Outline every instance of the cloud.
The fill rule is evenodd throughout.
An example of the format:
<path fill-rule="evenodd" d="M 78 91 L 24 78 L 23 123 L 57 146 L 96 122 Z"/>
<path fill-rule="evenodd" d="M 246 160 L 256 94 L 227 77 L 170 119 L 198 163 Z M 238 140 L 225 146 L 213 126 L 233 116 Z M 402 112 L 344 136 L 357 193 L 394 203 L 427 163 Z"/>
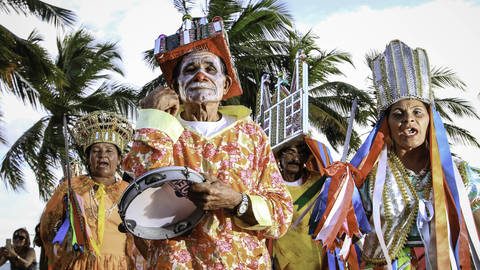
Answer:
<path fill-rule="evenodd" d="M 369 84 L 367 78 L 371 73 L 364 60 L 365 54 L 373 50 L 382 51 L 390 40 L 400 39 L 412 47 L 420 47 L 426 49 L 432 66 L 449 67 L 456 72 L 459 77 L 467 83 L 468 91 L 464 93 L 451 90 L 441 95 L 460 97 L 470 101 L 479 114 L 480 103 L 477 97 L 480 89 L 480 79 L 476 65 L 480 62 L 480 54 L 476 53 L 480 45 L 480 30 L 477 26 L 480 22 L 480 5 L 469 1 L 439 1 L 425 3 L 417 6 L 403 7 L 399 6 L 379 10 L 366 6 L 362 6 L 352 11 L 340 12 L 331 15 L 314 25 L 307 24 L 299 20 L 296 25 L 305 32 L 311 29 L 320 37 L 318 44 L 324 49 L 330 49 L 337 48 L 352 54 L 355 68 L 348 65 L 341 66 L 347 77 L 335 78 L 350 83 L 365 90 Z M 462 146 L 453 146 L 453 152 L 461 153 L 461 157 L 479 167 L 478 149 Z M 469 129 L 476 138 L 480 138 L 479 120 L 467 119 L 462 119 L 455 122 L 458 126 Z"/>

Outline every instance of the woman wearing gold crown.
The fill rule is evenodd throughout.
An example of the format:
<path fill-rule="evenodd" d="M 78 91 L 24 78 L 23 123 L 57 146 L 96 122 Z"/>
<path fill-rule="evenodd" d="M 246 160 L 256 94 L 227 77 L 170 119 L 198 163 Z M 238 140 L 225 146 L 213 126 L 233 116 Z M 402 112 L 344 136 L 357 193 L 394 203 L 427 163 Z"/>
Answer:
<path fill-rule="evenodd" d="M 363 267 L 398 269 L 478 269 L 479 240 L 476 227 L 480 197 L 480 178 L 465 162 L 453 159 L 442 121 L 434 106 L 431 88 L 429 62 L 424 49 L 412 49 L 400 41 L 394 39 L 386 48 L 385 52 L 376 57 L 371 63 L 374 84 L 376 91 L 379 120 L 367 139 L 349 164 L 338 163 L 327 169 L 332 177 L 329 190 L 324 193 L 326 204 L 315 209 L 316 220 L 310 220 L 315 237 L 323 241 L 333 254 L 341 255 L 344 262 L 351 253 L 346 252 L 353 236 L 362 237 L 358 231 L 359 219 L 349 213 L 340 220 L 336 219 L 341 208 L 335 206 L 336 200 L 341 202 L 347 193 L 345 187 L 361 187 L 364 206 L 370 216 L 371 232 L 365 235 L 361 257 Z M 331 224 L 345 224 L 335 230 L 331 230 Z M 328 238 L 332 234 L 337 237 Z"/>
<path fill-rule="evenodd" d="M 119 177 L 117 170 L 121 161 L 122 154 L 131 138 L 133 131 L 130 123 L 125 119 L 113 113 L 101 111 L 97 111 L 82 117 L 76 124 L 74 128 L 74 134 L 76 142 L 83 150 L 87 161 L 88 174 L 72 177 L 71 181 L 66 180 L 61 183 L 47 204 L 41 218 L 41 236 L 48 259 L 49 269 L 133 269 L 126 253 L 126 235 L 118 231 L 118 226 L 121 222 L 117 207 L 117 203 L 128 184 Z"/>

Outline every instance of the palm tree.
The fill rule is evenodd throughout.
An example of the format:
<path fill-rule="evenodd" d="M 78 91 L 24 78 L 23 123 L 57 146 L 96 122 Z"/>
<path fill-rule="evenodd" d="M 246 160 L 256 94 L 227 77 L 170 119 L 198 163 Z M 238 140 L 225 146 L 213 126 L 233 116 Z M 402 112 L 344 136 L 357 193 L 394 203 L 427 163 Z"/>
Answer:
<path fill-rule="evenodd" d="M 325 135 L 329 143 L 335 150 L 344 143 L 348 126 L 348 121 L 353 100 L 357 98 L 359 110 L 355 116 L 355 120 L 358 125 L 363 126 L 367 125 L 367 116 L 370 114 L 362 108 L 369 108 L 365 105 L 371 104 L 371 98 L 363 91 L 347 83 L 339 81 L 329 81 L 329 77 L 333 75 L 344 75 L 342 71 L 339 69 L 339 65 L 344 63 L 353 65 L 349 54 L 338 50 L 332 50 L 328 51 L 320 48 L 315 41 L 319 38 L 309 31 L 305 35 L 298 32 L 291 32 L 289 36 L 288 51 L 289 53 L 287 61 L 283 63 L 281 68 L 286 73 L 287 78 L 291 78 L 293 74 L 294 61 L 298 51 L 302 50 L 309 68 L 309 78 L 308 79 L 310 87 L 309 92 L 309 119 L 312 126 Z M 354 149 L 358 148 L 361 142 L 354 129 L 350 142 L 350 149 Z"/>
<path fill-rule="evenodd" d="M 461 98 L 441 98 L 435 97 L 434 99 L 436 109 L 442 118 L 447 132 L 450 138 L 456 143 L 461 143 L 467 145 L 471 145 L 480 148 L 479 141 L 466 129 L 464 129 L 454 124 L 454 118 L 468 117 L 478 120 L 480 119 L 474 108 L 472 106 L 468 101 Z M 451 88 L 457 89 L 460 91 L 466 91 L 466 85 L 450 68 L 444 67 L 433 67 L 431 70 L 431 74 L 432 86 L 434 93 Z"/>
<path fill-rule="evenodd" d="M 431 77 L 431 84 L 434 95 L 435 108 L 439 113 L 443 121 L 447 133 L 454 143 L 461 143 L 467 145 L 471 145 L 480 148 L 480 143 L 469 131 L 454 124 L 454 118 L 459 118 L 466 117 L 479 120 L 480 118 L 475 109 L 468 101 L 457 97 L 451 98 L 440 98 L 435 95 L 440 91 L 452 88 L 464 92 L 467 86 L 457 75 L 451 68 L 445 67 L 437 67 L 433 66 L 430 71 Z M 366 62 L 370 65 L 371 61 L 381 53 L 373 51 L 365 56 Z M 371 117 L 373 118 L 373 122 L 377 122 L 375 110 L 372 106 L 371 110 L 372 112 Z M 373 89 L 369 93 L 373 95 Z"/>
<path fill-rule="evenodd" d="M 25 103 L 29 103 L 35 107 L 38 102 L 38 94 L 35 88 L 35 84 L 46 79 L 53 79 L 55 75 L 47 53 L 38 43 L 42 39 L 34 30 L 26 40 L 19 37 L 2 25 L 0 25 L 0 92 L 10 91 Z M 52 23 L 57 26 L 66 26 L 70 25 L 74 22 L 75 16 L 71 11 L 37 0 L 0 0 L 0 10 L 7 14 L 13 12 L 17 14 L 28 15 L 33 15 L 39 18 L 43 21 Z"/>
<path fill-rule="evenodd" d="M 100 109 L 114 111 L 124 114 L 133 114 L 136 92 L 125 86 L 105 81 L 111 78 L 109 71 L 123 75 L 118 63 L 121 58 L 115 43 L 106 42 L 102 43 L 96 42 L 92 36 L 82 29 L 68 35 L 61 40 L 57 39 L 58 56 L 52 62 L 54 66 L 55 80 L 36 84 L 35 88 L 38 96 L 38 107 L 47 113 L 19 137 L 4 156 L 0 170 L 0 176 L 12 190 L 21 189 L 25 183 L 22 165 L 27 164 L 35 174 L 41 198 L 47 199 L 51 193 L 55 183 L 53 169 L 60 167 L 65 156 L 63 129 L 63 115 L 67 116 L 67 128 L 71 126 L 78 116 Z"/>
<path fill-rule="evenodd" d="M 288 58 L 287 42 L 291 27 L 292 18 L 285 5 L 278 0 L 261 0 L 249 1 L 246 5 L 242 5 L 243 1 L 235 0 L 210 0 L 203 10 L 210 21 L 215 16 L 221 16 L 229 37 L 230 48 L 244 93 L 241 97 L 230 99 L 227 103 L 240 103 L 251 108 L 255 108 L 255 99 L 260 83 L 260 78 L 263 72 L 275 72 Z M 184 15 L 188 14 L 195 1 L 174 0 L 175 7 Z M 144 86 L 139 95 L 144 96 L 154 87 L 165 82 L 161 76 Z M 153 54 L 153 50 L 149 50 L 144 53 L 144 60 L 153 68 L 157 67 Z"/>

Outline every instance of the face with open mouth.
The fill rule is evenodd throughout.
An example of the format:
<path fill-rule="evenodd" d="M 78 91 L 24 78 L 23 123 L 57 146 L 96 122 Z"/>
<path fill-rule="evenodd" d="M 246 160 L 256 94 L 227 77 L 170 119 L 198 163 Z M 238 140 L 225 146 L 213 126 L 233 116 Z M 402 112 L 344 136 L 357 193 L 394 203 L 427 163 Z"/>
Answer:
<path fill-rule="evenodd" d="M 391 106 L 388 116 L 388 122 L 390 133 L 395 145 L 396 149 L 401 149 L 409 151 L 420 146 L 425 142 L 429 124 L 429 114 L 426 105 L 421 101 L 414 99 L 406 99 L 397 102 Z"/>
<path fill-rule="evenodd" d="M 116 146 L 110 143 L 95 143 L 90 147 L 89 154 L 89 158 L 90 172 L 93 177 L 97 177 L 108 178 L 113 177 L 120 162 L 119 154 Z"/>

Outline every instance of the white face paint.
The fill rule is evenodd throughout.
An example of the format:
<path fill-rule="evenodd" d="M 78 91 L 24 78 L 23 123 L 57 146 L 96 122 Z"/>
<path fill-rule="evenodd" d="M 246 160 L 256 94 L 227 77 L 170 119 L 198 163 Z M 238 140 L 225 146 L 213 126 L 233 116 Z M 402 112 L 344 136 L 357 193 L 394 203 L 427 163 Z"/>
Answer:
<path fill-rule="evenodd" d="M 208 52 L 194 52 L 186 56 L 181 63 L 178 79 L 178 88 L 181 100 L 185 103 L 194 103 L 217 102 L 221 101 L 223 96 L 228 90 L 230 86 L 230 79 L 222 71 L 222 64 L 220 58 L 212 53 Z"/>

